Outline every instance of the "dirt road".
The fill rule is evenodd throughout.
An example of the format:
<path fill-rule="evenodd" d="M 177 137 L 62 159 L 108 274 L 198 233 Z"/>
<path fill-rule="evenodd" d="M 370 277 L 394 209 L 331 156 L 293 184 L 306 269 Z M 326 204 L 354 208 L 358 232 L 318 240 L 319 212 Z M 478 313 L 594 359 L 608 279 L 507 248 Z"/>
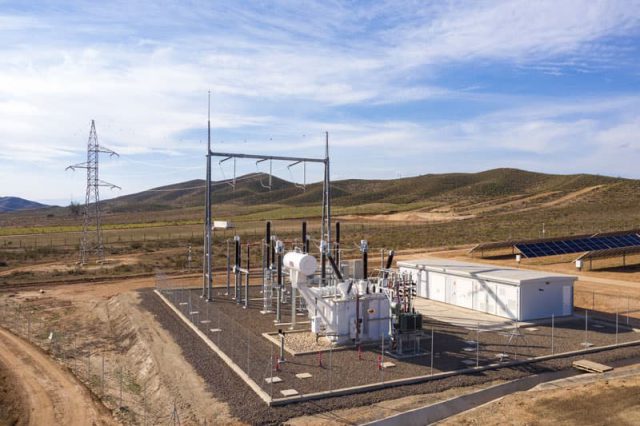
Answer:
<path fill-rule="evenodd" d="M 53 424 L 82 426 L 87 425 L 107 425 L 116 424 L 107 410 L 98 403 L 93 400 L 90 394 L 71 374 L 64 370 L 53 360 L 32 345 L 0 327 L 0 362 L 15 375 L 17 381 L 27 396 L 26 407 L 29 419 L 28 424 L 35 425 Z"/>

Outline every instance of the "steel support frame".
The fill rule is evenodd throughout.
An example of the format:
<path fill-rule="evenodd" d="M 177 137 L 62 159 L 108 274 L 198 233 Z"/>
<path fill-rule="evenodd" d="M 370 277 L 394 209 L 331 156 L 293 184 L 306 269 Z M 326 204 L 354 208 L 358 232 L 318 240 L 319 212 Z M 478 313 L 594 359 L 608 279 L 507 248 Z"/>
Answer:
<path fill-rule="evenodd" d="M 329 251 L 331 246 L 331 199 L 330 176 L 329 141 L 328 132 L 325 132 L 325 158 L 319 158 L 264 155 L 258 154 L 216 152 L 211 150 L 210 92 L 209 93 L 208 124 L 208 139 L 206 161 L 205 206 L 205 219 L 203 273 L 203 284 L 202 297 L 209 301 L 213 301 L 212 288 L 213 283 L 212 270 L 212 257 L 213 231 L 212 226 L 211 165 L 212 157 L 221 157 L 225 159 L 254 159 L 260 161 L 285 161 L 293 163 L 320 163 L 324 164 L 322 221 L 321 228 L 322 236 L 321 241 L 322 258 L 326 260 L 326 255 Z M 322 285 L 327 277 L 322 276 Z"/>

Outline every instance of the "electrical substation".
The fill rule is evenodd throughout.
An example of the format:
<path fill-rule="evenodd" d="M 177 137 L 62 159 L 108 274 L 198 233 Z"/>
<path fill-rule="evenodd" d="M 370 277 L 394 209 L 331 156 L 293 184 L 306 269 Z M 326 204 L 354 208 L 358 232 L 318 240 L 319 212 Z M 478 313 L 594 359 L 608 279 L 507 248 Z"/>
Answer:
<path fill-rule="evenodd" d="M 325 156 L 317 158 L 219 152 L 208 149 L 202 287 L 173 286 L 170 279 L 159 280 L 156 291 L 164 303 L 208 345 L 212 356 L 218 356 L 266 403 L 273 406 L 363 392 L 514 366 L 602 347 L 614 330 L 611 323 L 589 326 L 588 313 L 578 316 L 574 310 L 574 276 L 526 269 L 437 258 L 397 261 L 393 248 L 371 247 L 365 238 L 354 248 L 341 243 L 345 236 L 340 221 L 332 221 L 329 140 L 325 134 Z M 211 163 L 214 158 L 220 163 L 243 161 L 266 163 L 283 162 L 290 167 L 309 165 L 322 165 L 324 174 L 320 223 L 313 227 L 307 219 L 298 223 L 299 238 L 279 238 L 277 224 L 265 220 L 263 238 L 246 241 L 236 234 L 232 239 L 214 236 L 234 231 L 234 217 L 216 217 L 216 203 L 211 194 Z M 615 345 L 626 344 L 633 336 L 615 324 Z M 374 262 L 369 254 L 381 252 L 381 257 Z M 235 184 L 235 175 L 228 183 Z"/>

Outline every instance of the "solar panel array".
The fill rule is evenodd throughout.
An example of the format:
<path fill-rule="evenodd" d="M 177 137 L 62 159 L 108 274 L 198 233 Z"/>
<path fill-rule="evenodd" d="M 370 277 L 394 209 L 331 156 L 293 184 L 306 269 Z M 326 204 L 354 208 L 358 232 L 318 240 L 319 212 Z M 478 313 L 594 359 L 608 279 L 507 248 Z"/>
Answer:
<path fill-rule="evenodd" d="M 523 243 L 514 245 L 525 257 L 530 258 L 559 255 L 607 249 L 636 246 L 640 246 L 640 236 L 637 234 L 595 237 L 533 243 Z"/>

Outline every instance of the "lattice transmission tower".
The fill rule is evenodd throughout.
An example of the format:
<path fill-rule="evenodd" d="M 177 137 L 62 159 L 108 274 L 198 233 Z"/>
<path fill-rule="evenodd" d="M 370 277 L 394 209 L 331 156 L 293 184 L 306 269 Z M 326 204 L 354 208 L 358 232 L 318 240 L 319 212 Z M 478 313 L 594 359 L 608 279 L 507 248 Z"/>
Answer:
<path fill-rule="evenodd" d="M 116 152 L 99 144 L 94 120 L 92 120 L 90 132 L 87 145 L 87 160 L 86 162 L 68 166 L 66 170 L 87 169 L 86 193 L 85 202 L 83 213 L 83 232 L 80 247 L 80 255 L 79 264 L 84 265 L 92 254 L 94 254 L 98 263 L 104 260 L 104 251 L 101 226 L 101 217 L 99 187 L 104 186 L 114 189 L 122 189 L 118 186 L 99 179 L 99 153 L 106 153 L 112 156 L 120 157 Z"/>

